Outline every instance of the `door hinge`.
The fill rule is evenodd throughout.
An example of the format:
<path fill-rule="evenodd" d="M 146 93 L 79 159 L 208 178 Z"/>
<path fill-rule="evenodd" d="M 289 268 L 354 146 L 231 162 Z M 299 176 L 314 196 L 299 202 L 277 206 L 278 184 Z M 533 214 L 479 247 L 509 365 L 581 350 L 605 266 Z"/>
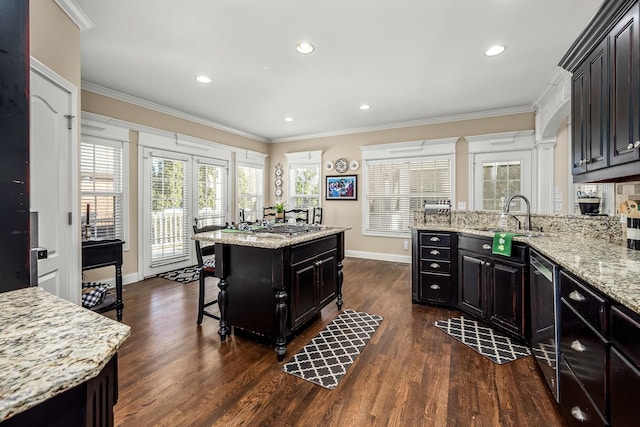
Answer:
<path fill-rule="evenodd" d="M 72 221 L 72 212 L 68 212 L 68 225 L 72 225 L 73 224 Z"/>
<path fill-rule="evenodd" d="M 64 117 L 67 119 L 68 123 L 68 128 L 70 131 L 73 127 L 73 119 L 76 117 L 72 115 L 65 115 Z"/>

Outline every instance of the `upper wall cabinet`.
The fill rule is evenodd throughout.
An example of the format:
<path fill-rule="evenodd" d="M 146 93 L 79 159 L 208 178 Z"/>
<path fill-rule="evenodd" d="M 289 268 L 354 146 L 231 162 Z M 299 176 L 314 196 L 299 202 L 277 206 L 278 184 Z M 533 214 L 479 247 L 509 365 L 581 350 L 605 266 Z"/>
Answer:
<path fill-rule="evenodd" d="M 640 87 L 640 8 L 638 0 L 614 0 L 605 1 L 598 12 L 561 61 L 559 65 L 573 73 L 572 84 L 572 171 L 575 182 L 600 181 L 620 181 L 640 178 Z"/>

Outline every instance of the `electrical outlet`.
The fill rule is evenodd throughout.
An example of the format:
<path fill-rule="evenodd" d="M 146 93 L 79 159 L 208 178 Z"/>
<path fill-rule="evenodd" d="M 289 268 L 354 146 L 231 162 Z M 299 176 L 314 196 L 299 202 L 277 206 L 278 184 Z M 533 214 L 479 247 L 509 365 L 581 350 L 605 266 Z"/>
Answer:
<path fill-rule="evenodd" d="M 403 243 L 403 246 L 405 251 L 409 249 L 409 242 L 406 238 Z"/>
<path fill-rule="evenodd" d="M 458 210 L 466 210 L 466 202 L 458 202 Z"/>

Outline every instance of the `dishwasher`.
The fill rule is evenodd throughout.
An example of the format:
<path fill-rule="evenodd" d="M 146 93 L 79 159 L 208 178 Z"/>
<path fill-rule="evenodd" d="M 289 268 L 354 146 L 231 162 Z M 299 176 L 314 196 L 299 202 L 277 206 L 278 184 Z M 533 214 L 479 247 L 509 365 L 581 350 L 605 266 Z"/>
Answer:
<path fill-rule="evenodd" d="M 556 401 L 559 401 L 558 386 L 559 373 L 558 369 L 559 353 L 559 332 L 557 322 L 559 311 L 558 269 L 557 265 L 535 251 L 530 250 L 530 293 L 531 315 L 531 340 L 532 352 L 539 367 Z"/>

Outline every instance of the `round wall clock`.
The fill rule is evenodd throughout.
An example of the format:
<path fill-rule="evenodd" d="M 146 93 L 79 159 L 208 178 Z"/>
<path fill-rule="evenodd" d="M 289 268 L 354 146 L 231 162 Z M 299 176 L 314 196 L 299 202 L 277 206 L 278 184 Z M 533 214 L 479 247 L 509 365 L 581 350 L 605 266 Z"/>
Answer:
<path fill-rule="evenodd" d="M 352 160 L 349 164 L 349 168 L 354 171 L 358 169 L 359 167 L 359 162 L 356 160 Z"/>
<path fill-rule="evenodd" d="M 342 158 L 335 160 L 335 170 L 339 173 L 343 173 L 347 171 L 348 167 L 348 163 L 346 159 Z"/>

